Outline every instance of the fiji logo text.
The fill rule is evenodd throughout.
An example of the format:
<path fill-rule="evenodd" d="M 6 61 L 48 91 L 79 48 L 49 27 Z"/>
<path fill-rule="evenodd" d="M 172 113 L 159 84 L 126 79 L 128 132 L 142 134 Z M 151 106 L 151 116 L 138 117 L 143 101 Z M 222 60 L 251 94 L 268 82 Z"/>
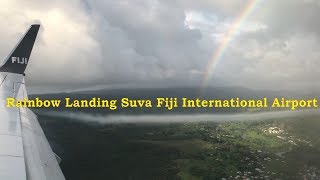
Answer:
<path fill-rule="evenodd" d="M 28 58 L 21 57 L 23 58 L 19 57 L 13 57 L 11 58 L 13 65 L 14 63 L 21 64 L 27 64 L 28 62 Z"/>

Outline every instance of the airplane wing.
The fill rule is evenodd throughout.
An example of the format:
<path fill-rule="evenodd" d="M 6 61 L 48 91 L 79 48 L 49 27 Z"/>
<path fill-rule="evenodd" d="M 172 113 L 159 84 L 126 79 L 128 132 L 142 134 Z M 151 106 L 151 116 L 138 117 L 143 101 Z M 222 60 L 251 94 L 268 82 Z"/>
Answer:
<path fill-rule="evenodd" d="M 24 98 L 28 99 L 27 93 L 25 88 L 24 73 L 28 63 L 29 59 L 40 25 L 32 25 L 25 35 L 0 67 L 0 180 L 66 180 L 60 168 L 57 160 L 40 126 L 36 116 L 29 108 L 6 108 L 6 98 L 14 98 L 17 100 L 23 100 Z"/>

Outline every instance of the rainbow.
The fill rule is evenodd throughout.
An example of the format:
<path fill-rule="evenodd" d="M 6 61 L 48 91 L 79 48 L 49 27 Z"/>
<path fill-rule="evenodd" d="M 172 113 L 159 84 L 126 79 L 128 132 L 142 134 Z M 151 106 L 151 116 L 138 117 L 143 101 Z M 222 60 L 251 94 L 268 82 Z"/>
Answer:
<path fill-rule="evenodd" d="M 208 83 L 213 72 L 219 62 L 222 58 L 224 53 L 235 36 L 236 32 L 240 28 L 242 24 L 251 13 L 254 9 L 260 0 L 248 0 L 248 2 L 244 7 L 240 13 L 235 19 L 226 33 L 226 34 L 217 48 L 214 52 L 212 57 L 210 61 L 209 61 L 206 69 L 204 75 L 201 88 L 204 89 L 207 87 Z"/>

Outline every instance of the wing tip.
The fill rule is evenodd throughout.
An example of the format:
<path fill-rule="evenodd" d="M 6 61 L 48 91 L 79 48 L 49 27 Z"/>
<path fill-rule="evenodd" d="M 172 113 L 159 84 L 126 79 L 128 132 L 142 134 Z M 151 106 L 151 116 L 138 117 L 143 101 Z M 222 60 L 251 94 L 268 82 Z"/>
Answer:
<path fill-rule="evenodd" d="M 42 25 L 38 24 L 33 24 L 30 26 L 35 27 L 40 27 Z"/>
<path fill-rule="evenodd" d="M 5 62 L 0 68 L 0 72 L 7 72 L 19 74 L 24 74 L 24 72 L 27 66 L 32 49 L 38 33 L 40 26 L 40 24 L 32 24 L 28 31 L 26 33 L 8 57 Z"/>

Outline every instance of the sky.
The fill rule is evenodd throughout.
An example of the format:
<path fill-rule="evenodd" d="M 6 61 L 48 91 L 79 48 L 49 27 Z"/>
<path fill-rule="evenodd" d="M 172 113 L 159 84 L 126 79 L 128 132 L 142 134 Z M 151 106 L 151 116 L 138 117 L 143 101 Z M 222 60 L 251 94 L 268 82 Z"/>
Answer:
<path fill-rule="evenodd" d="M 0 5 L 0 20 L 1 26 L 0 57 L 5 58 L 31 24 L 38 23 L 42 25 L 27 70 L 26 82 L 31 89 L 38 92 L 61 91 L 68 91 L 95 88 L 167 87 L 184 86 L 206 87 L 211 86 L 240 86 L 256 89 L 311 91 L 319 90 L 320 58 L 320 0 L 160 0 L 67 0 L 27 0 L 1 0 Z M 251 8 L 245 11 L 251 3 Z M 214 58 L 218 52 L 218 58 Z"/>

